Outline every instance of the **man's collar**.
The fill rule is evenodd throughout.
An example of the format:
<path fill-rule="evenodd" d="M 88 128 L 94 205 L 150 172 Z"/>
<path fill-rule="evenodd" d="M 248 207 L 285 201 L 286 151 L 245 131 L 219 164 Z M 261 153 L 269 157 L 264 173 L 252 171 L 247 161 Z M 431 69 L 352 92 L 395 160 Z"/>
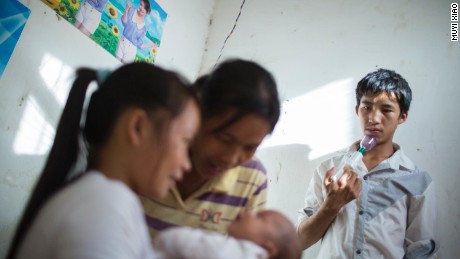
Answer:
<path fill-rule="evenodd" d="M 393 148 L 395 152 L 390 157 L 385 160 L 388 163 L 389 167 L 395 170 L 400 170 L 400 166 L 409 170 L 413 170 L 415 169 L 415 165 L 410 159 L 410 158 L 405 155 L 403 151 L 397 143 L 393 143 Z M 360 141 L 359 140 L 355 142 L 348 148 L 347 153 L 351 153 L 356 151 L 359 149 L 359 145 Z"/>

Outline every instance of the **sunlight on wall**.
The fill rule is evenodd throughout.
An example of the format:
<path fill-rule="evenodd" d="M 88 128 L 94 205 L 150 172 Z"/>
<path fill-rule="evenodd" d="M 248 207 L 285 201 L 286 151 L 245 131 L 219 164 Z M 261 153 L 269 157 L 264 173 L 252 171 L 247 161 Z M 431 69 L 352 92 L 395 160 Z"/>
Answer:
<path fill-rule="evenodd" d="M 57 58 L 49 54 L 45 54 L 42 62 L 39 68 L 39 72 L 42 78 L 50 92 L 55 97 L 57 102 L 63 107 L 67 99 L 67 97 L 70 87 L 69 79 L 73 76 L 74 69 L 64 64 Z"/>
<path fill-rule="evenodd" d="M 353 141 L 356 134 L 356 125 L 357 119 L 354 111 L 355 101 L 353 78 L 349 78 L 332 82 L 313 91 L 284 102 L 282 105 L 280 119 L 272 135 L 267 137 L 261 145 L 260 149 L 276 146 L 294 144 L 304 144 L 309 146 L 312 150 L 308 159 L 314 159 L 331 153 L 348 146 Z"/>
<path fill-rule="evenodd" d="M 19 130 L 16 135 L 13 148 L 16 154 L 25 154 L 32 155 L 45 154 L 50 148 L 55 133 L 53 127 L 44 119 L 42 110 L 33 97 L 30 97 L 29 101 L 26 104 L 24 114 L 19 126 Z"/>
<path fill-rule="evenodd" d="M 14 142 L 13 147 L 15 154 L 41 155 L 47 153 L 52 144 L 55 133 L 55 128 L 50 122 L 49 114 L 57 112 L 53 109 L 61 109 L 65 103 L 70 85 L 68 81 L 73 72 L 72 68 L 64 64 L 59 60 L 50 54 L 46 54 L 43 59 L 39 68 L 39 72 L 47 88 L 42 91 L 35 91 L 36 94 L 45 95 L 49 94 L 51 97 L 44 98 L 44 100 L 51 99 L 55 105 L 50 104 L 45 101 L 39 102 L 38 96 L 34 96 L 34 92 L 31 93 L 26 102 L 24 112 Z"/>

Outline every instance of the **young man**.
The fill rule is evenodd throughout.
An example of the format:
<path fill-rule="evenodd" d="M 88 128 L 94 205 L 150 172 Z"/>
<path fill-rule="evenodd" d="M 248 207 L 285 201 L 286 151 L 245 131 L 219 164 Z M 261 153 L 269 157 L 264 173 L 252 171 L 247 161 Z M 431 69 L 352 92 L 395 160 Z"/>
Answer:
<path fill-rule="evenodd" d="M 349 148 L 338 155 L 322 163 L 315 171 L 307 190 L 304 207 L 299 212 L 299 219 L 297 230 L 303 249 L 307 248 L 322 239 L 318 258 L 427 258 L 435 255 L 440 243 L 435 239 L 436 211 L 434 183 L 427 172 L 417 167 L 403 152 L 399 145 L 393 143 L 393 136 L 398 126 L 406 121 L 412 96 L 411 90 L 406 80 L 392 70 L 380 69 L 367 75 L 359 81 L 356 90 L 357 105 L 356 110 L 363 134 L 370 135 L 376 139 L 378 145 L 364 153 L 363 159 L 352 169 L 346 168 L 342 177 L 335 181 L 331 181 L 331 176 L 341 160 L 350 155 L 359 148 L 359 141 L 352 144 Z"/>

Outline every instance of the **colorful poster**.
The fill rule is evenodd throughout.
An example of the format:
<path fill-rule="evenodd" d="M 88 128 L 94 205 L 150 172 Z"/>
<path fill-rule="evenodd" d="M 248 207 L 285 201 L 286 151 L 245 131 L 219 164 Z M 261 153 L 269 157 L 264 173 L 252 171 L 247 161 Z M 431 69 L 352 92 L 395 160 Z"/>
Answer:
<path fill-rule="evenodd" d="M 122 62 L 127 63 L 135 61 L 140 62 L 140 61 L 154 64 L 161 41 L 161 37 L 167 16 L 166 12 L 153 0 L 41 0 L 53 9 L 61 16 L 72 24 L 83 33 L 89 37 Z"/>
<path fill-rule="evenodd" d="M 22 32 L 25 25 L 30 14 L 30 10 L 22 4 L 15 0 L 2 0 L 0 7 L 0 78 L 3 73 Z"/>

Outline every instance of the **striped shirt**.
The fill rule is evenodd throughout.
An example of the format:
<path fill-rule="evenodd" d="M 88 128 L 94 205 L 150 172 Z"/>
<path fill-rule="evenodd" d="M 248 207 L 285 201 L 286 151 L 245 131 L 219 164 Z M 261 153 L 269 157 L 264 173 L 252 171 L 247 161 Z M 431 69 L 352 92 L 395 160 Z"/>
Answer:
<path fill-rule="evenodd" d="M 167 197 L 161 200 L 151 200 L 144 197 L 140 197 L 145 210 L 146 218 L 152 238 L 160 231 L 173 226 L 186 226 L 194 228 L 198 228 L 220 233 L 225 234 L 228 226 L 236 217 L 238 213 L 246 209 L 257 211 L 265 208 L 267 192 L 267 178 L 265 168 L 258 160 L 253 159 L 240 166 L 231 169 L 207 182 L 194 193 L 184 200 L 181 197 L 177 189 L 173 189 L 168 193 Z"/>

